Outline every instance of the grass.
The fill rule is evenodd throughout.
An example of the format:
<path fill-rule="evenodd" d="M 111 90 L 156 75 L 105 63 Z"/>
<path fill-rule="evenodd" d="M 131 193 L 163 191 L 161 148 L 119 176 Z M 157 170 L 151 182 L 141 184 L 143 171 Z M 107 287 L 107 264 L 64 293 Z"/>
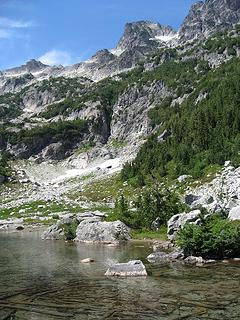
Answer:
<path fill-rule="evenodd" d="M 31 219 L 32 214 L 33 216 L 37 212 L 42 214 L 38 215 L 42 217 L 47 216 L 51 217 L 51 214 L 55 214 L 53 216 L 57 216 L 57 213 L 63 212 L 76 214 L 74 213 L 80 213 L 86 211 L 86 209 L 84 209 L 78 205 L 71 206 L 63 203 L 49 202 L 47 202 L 39 200 L 16 207 L 7 209 L 0 209 L 0 219 L 1 219 L 28 217 Z M 19 211 L 21 210 L 25 210 L 25 212 L 21 213 Z"/>
<path fill-rule="evenodd" d="M 150 239 L 151 240 L 156 239 L 164 241 L 167 241 L 167 227 L 163 226 L 159 229 L 159 231 L 138 230 L 132 230 L 131 235 L 133 239 L 138 240 L 146 240 Z"/>
<path fill-rule="evenodd" d="M 85 152 L 87 152 L 91 150 L 94 146 L 94 144 L 92 143 L 84 143 L 86 144 L 82 144 L 79 148 L 75 150 L 75 155 L 79 155 Z"/>
<path fill-rule="evenodd" d="M 87 200 L 93 202 L 109 202 L 114 201 L 118 196 L 122 194 L 126 197 L 131 199 L 134 195 L 138 194 L 139 189 L 137 189 L 130 185 L 125 185 L 121 180 L 119 174 L 99 180 L 93 182 L 85 186 L 84 190 L 80 192 L 76 192 L 72 194 L 68 195 L 71 199 L 76 200 L 76 199 L 81 200 Z"/>
<path fill-rule="evenodd" d="M 110 144 L 112 144 L 110 145 L 116 149 L 119 149 L 124 147 L 127 146 L 127 142 L 122 140 L 114 139 L 113 139 Z"/>

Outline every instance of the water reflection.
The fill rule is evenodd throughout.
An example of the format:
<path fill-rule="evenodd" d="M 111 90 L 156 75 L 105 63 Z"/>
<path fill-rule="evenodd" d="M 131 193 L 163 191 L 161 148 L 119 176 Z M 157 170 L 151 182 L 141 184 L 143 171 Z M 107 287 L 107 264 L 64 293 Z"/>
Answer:
<path fill-rule="evenodd" d="M 145 262 L 150 276 L 146 278 L 107 278 L 103 276 L 108 266 L 114 262 L 123 262 L 133 259 L 144 259 L 151 251 L 150 245 L 137 243 L 118 247 L 111 247 L 99 245 L 90 245 L 66 243 L 62 241 L 41 241 L 39 233 L 0 234 L 0 319 L 38 320 L 73 319 L 146 319 L 240 319 L 240 291 L 239 286 L 240 264 L 219 265 L 200 268 L 187 267 L 180 264 L 173 264 L 169 266 L 151 266 Z M 89 257 L 97 262 L 89 265 L 81 264 L 80 260 Z"/>

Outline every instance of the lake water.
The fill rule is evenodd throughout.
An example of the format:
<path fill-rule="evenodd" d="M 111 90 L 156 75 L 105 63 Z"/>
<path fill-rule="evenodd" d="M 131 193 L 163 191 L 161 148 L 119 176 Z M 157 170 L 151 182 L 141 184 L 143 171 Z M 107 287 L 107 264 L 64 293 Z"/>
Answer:
<path fill-rule="evenodd" d="M 41 241 L 39 232 L 21 232 L 19 233 L 0 233 L 0 320 L 12 319 L 17 320 L 94 319 L 160 319 L 164 320 L 187 319 L 240 319 L 240 263 L 221 264 L 204 267 L 187 267 L 179 263 L 165 266 L 152 266 L 143 259 L 152 251 L 150 244 L 138 242 L 118 247 L 110 247 L 102 245 L 73 244 L 62 241 Z M 117 262 L 125 262 L 132 259 L 142 259 L 146 265 L 149 276 L 145 278 L 106 278 L 104 274 L 110 264 Z M 89 265 L 80 264 L 80 260 L 89 257 L 94 258 L 96 263 Z"/>

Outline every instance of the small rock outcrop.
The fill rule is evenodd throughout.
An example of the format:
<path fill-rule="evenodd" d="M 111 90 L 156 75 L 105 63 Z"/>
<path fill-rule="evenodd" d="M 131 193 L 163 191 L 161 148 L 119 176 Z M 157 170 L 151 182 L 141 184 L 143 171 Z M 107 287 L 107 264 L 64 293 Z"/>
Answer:
<path fill-rule="evenodd" d="M 169 253 L 163 252 L 157 251 L 159 252 L 154 252 L 147 257 L 147 260 L 151 263 L 159 263 L 157 264 L 163 263 L 167 263 L 172 261 L 181 260 L 184 258 L 184 255 L 182 251 L 181 250 L 177 250 Z"/>
<path fill-rule="evenodd" d="M 107 276 L 113 276 L 126 277 L 147 276 L 147 272 L 145 267 L 141 260 L 134 260 L 132 261 L 127 262 L 129 263 L 119 263 L 115 264 L 110 267 L 109 268 L 105 274 Z"/>
<path fill-rule="evenodd" d="M 176 238 L 176 235 L 179 230 L 187 223 L 197 224 L 200 222 L 199 215 L 202 212 L 199 210 L 194 210 L 188 213 L 184 213 L 175 215 L 168 221 L 168 239 L 172 241 L 173 240 Z"/>
<path fill-rule="evenodd" d="M 125 224 L 120 221 L 108 222 L 102 221 L 98 218 L 92 218 L 84 220 L 79 224 L 76 232 L 76 236 L 75 241 L 84 242 L 95 242 L 108 243 L 112 243 L 124 240 L 130 240 L 130 230 Z"/>
<path fill-rule="evenodd" d="M 232 221 L 240 220 L 240 206 L 239 206 L 232 208 L 229 213 L 228 218 L 231 222 Z"/>

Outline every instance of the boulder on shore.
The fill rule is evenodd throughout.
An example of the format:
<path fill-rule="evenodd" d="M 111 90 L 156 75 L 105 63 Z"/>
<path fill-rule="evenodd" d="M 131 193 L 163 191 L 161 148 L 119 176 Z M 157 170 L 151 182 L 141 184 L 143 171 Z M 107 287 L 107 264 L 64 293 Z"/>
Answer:
<path fill-rule="evenodd" d="M 102 221 L 98 219 L 94 218 L 90 218 L 83 221 L 79 224 L 76 232 L 76 236 L 75 241 L 86 242 L 93 242 L 112 243 L 131 239 L 130 234 L 130 229 L 123 222 L 119 221 L 110 222 Z"/>
<path fill-rule="evenodd" d="M 146 276 L 147 276 L 147 272 L 145 267 L 141 260 L 135 260 L 131 261 L 127 262 L 129 263 L 118 263 L 113 265 L 106 271 L 105 275 L 108 276 L 131 277 Z"/>
<path fill-rule="evenodd" d="M 104 216 L 100 217 L 98 212 L 96 216 L 93 211 L 86 213 L 75 215 L 70 214 L 66 215 L 55 224 L 48 228 L 42 235 L 42 240 L 72 240 L 82 242 L 89 242 L 112 243 L 117 243 L 123 240 L 130 240 L 130 229 L 125 224 L 120 221 L 109 222 L 101 221 Z"/>
<path fill-rule="evenodd" d="M 53 225 L 48 228 L 42 235 L 42 239 L 45 240 L 73 240 L 76 236 L 76 229 L 78 224 L 85 219 L 88 219 L 94 216 L 93 215 L 92 213 L 85 213 L 83 214 L 74 215 L 72 214 L 67 214 L 64 216 Z M 70 230 L 71 234 L 67 234 Z M 71 237 L 71 239 L 68 238 Z M 68 228 L 65 227 L 67 226 Z"/>

